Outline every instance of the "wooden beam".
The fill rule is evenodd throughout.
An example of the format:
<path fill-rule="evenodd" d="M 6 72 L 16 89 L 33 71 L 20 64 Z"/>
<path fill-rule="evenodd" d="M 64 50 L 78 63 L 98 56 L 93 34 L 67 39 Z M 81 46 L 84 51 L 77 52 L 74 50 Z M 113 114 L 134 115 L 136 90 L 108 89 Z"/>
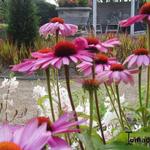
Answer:
<path fill-rule="evenodd" d="M 96 32 L 97 18 L 97 0 L 93 0 L 93 25 L 94 33 L 96 36 Z"/>
<path fill-rule="evenodd" d="M 131 16 L 132 18 L 135 14 L 135 0 L 131 0 Z M 130 34 L 133 35 L 134 35 L 134 25 L 135 24 L 131 25 L 130 30 Z"/>

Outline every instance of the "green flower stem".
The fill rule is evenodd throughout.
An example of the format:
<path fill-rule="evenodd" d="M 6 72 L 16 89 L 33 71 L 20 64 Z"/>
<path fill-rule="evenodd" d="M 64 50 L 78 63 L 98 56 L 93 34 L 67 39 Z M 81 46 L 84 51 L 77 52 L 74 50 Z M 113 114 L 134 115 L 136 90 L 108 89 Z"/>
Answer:
<path fill-rule="evenodd" d="M 147 89 L 146 93 L 147 91 L 146 96 L 146 108 L 147 108 L 149 104 L 150 92 L 150 67 L 149 65 L 147 72 Z M 148 24 L 147 27 L 147 38 L 148 42 L 147 43 L 147 47 L 150 54 L 150 24 Z"/>
<path fill-rule="evenodd" d="M 60 29 L 56 30 L 56 36 L 55 34 L 56 38 L 56 45 L 58 43 L 59 39 L 59 30 Z"/>
<path fill-rule="evenodd" d="M 95 96 L 95 101 L 97 114 L 99 124 L 102 137 L 103 143 L 104 144 L 106 144 L 105 137 L 104 136 L 103 129 L 101 121 L 101 116 L 99 110 L 99 106 L 97 94 L 97 93 L 96 89 L 94 92 Z"/>
<path fill-rule="evenodd" d="M 67 65 L 64 66 L 65 72 L 66 83 L 68 94 L 70 101 L 72 109 L 75 113 L 75 120 L 78 121 L 77 114 L 75 108 L 75 107 L 72 96 L 71 91 L 70 85 L 70 81 L 69 68 Z"/>
<path fill-rule="evenodd" d="M 118 85 L 115 86 L 116 88 L 117 100 L 119 111 L 120 118 L 121 122 L 121 126 L 123 130 L 125 129 L 124 126 L 122 115 L 122 111 L 120 101 L 119 90 Z"/>
<path fill-rule="evenodd" d="M 101 122 L 101 116 L 99 110 L 99 105 L 97 93 L 97 90 L 94 91 L 95 100 L 96 108 L 98 120 L 101 133 L 104 146 L 106 143 L 103 131 L 102 123 Z M 93 79 L 95 79 L 95 63 L 93 59 L 92 75 Z"/>
<path fill-rule="evenodd" d="M 90 137 L 92 133 L 93 119 L 93 102 L 94 98 L 93 95 L 93 91 L 89 91 L 89 97 L 90 109 L 89 107 L 90 111 L 90 116 L 89 127 L 89 131 Z"/>
<path fill-rule="evenodd" d="M 112 98 L 108 88 L 105 82 L 104 85 L 106 89 L 108 95 L 111 103 L 116 114 L 120 124 L 121 124 L 120 118 L 118 113 L 115 107 L 113 100 L 113 98 Z"/>
<path fill-rule="evenodd" d="M 55 116 L 54 112 L 53 103 L 51 92 L 50 78 L 50 72 L 49 67 L 47 70 L 46 68 L 46 73 L 47 83 L 48 95 L 49 97 L 50 107 L 52 115 L 53 121 L 55 121 Z"/>
<path fill-rule="evenodd" d="M 122 115 L 125 120 L 127 125 L 130 130 L 131 130 L 131 127 L 129 123 L 123 110 L 122 111 Z M 112 85 L 110 85 L 111 91 L 114 96 L 114 99 L 117 100 L 117 98 L 113 88 Z"/>
<path fill-rule="evenodd" d="M 65 73 L 66 83 L 68 94 L 70 101 L 73 112 L 74 110 L 75 116 L 75 120 L 78 121 L 77 113 L 76 112 L 75 107 L 72 96 L 71 92 L 70 83 L 69 67 L 66 65 L 64 65 L 64 69 Z M 84 150 L 84 148 L 81 141 L 79 139 L 79 143 L 81 150 Z M 77 129 L 80 129 L 79 125 L 77 125 Z"/>
<path fill-rule="evenodd" d="M 58 70 L 55 71 L 56 75 L 56 85 L 57 91 L 58 101 L 59 113 L 61 114 L 62 109 L 61 102 L 60 94 L 59 85 L 59 77 Z"/>
<path fill-rule="evenodd" d="M 140 107 L 142 110 L 142 117 L 144 128 L 146 126 L 145 119 L 144 111 L 143 110 L 142 97 L 141 91 L 143 90 L 141 89 L 142 83 L 141 85 L 142 77 L 142 67 L 139 67 L 138 81 L 138 89 L 139 99 Z"/>
<path fill-rule="evenodd" d="M 55 73 L 56 73 L 56 85 L 57 89 L 58 101 L 59 112 L 60 114 L 62 110 L 61 103 L 60 93 L 59 86 L 59 72 L 57 69 Z M 60 29 L 56 30 L 56 36 L 55 34 L 56 40 L 56 42 L 55 40 L 56 44 L 57 44 L 59 40 L 59 30 Z"/>

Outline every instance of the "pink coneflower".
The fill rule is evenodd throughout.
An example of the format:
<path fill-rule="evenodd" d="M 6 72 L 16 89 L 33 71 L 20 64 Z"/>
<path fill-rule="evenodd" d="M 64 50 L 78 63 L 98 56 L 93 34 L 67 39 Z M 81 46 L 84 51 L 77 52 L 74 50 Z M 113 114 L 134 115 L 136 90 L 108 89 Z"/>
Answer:
<path fill-rule="evenodd" d="M 26 73 L 29 74 L 34 72 L 30 70 L 34 67 L 35 61 L 35 59 L 25 59 L 24 61 L 19 64 L 13 65 L 11 71 L 16 72 Z"/>
<path fill-rule="evenodd" d="M 44 36 L 46 38 L 50 35 L 56 34 L 57 31 L 60 35 L 65 36 L 73 35 L 77 32 L 78 28 L 76 25 L 70 24 L 66 24 L 64 21 L 64 19 L 57 17 L 53 18 L 52 18 L 49 23 L 47 23 L 40 27 L 39 31 L 40 35 Z"/>
<path fill-rule="evenodd" d="M 124 69 L 126 68 L 121 64 L 112 64 L 111 63 L 110 70 L 106 70 L 100 73 L 98 73 L 97 77 L 100 81 L 100 82 L 104 83 L 102 82 L 107 82 L 108 84 L 112 84 L 114 82 L 115 84 L 119 84 L 121 81 L 125 83 L 126 84 L 130 83 L 132 86 L 134 83 L 134 79 L 133 81 L 132 73 L 136 73 L 138 71 Z"/>
<path fill-rule="evenodd" d="M 76 38 L 74 41 L 75 45 L 77 45 L 79 49 L 80 48 L 87 50 L 92 53 L 102 52 L 106 52 L 104 53 L 108 52 L 108 49 L 111 48 L 116 47 L 114 46 L 120 45 L 120 41 L 116 38 L 110 39 L 106 41 L 102 42 L 99 39 L 95 37 L 86 37 L 88 38 L 78 37 L 80 38 Z"/>
<path fill-rule="evenodd" d="M 140 8 L 139 15 L 134 16 L 122 21 L 118 24 L 120 24 L 120 26 L 125 27 L 129 26 L 137 22 L 143 21 L 143 20 L 148 22 L 149 24 L 150 22 L 150 2 L 145 2 L 147 3 L 143 3 L 145 4 Z"/>
<path fill-rule="evenodd" d="M 142 48 L 140 49 L 134 50 L 132 55 L 128 56 L 126 60 L 125 59 L 124 64 L 128 63 L 128 68 L 135 67 L 147 66 L 150 65 L 150 56 L 147 49 Z"/>
<path fill-rule="evenodd" d="M 5 124 L 1 126 L 0 131 L 0 150 L 42 150 L 42 149 L 47 143 L 49 138 L 50 132 L 46 131 L 46 124 L 42 124 L 41 126 L 38 126 L 38 122 L 35 120 L 33 120 L 26 124 L 26 125 L 19 128 L 14 131 L 12 131 L 12 130 L 8 124 Z"/>
<path fill-rule="evenodd" d="M 31 74 L 41 68 L 41 65 L 44 63 L 36 64 L 37 61 L 35 61 L 39 58 L 40 58 L 51 55 L 51 54 L 53 50 L 50 48 L 45 48 L 41 49 L 35 52 L 31 53 L 31 56 L 34 58 L 30 59 L 28 59 L 22 60 L 24 61 L 19 64 L 12 66 L 12 69 L 10 69 L 14 72 L 19 72 L 24 73 Z"/>
<path fill-rule="evenodd" d="M 117 61 L 113 58 L 108 58 L 106 55 L 102 54 L 97 54 L 94 56 L 94 60 L 95 72 L 97 73 L 101 72 L 105 70 L 108 70 L 110 68 L 110 64 L 114 63 Z M 91 74 L 92 74 L 92 70 L 93 64 L 92 62 L 87 62 L 83 61 L 81 64 L 77 65 L 77 68 L 79 68 L 79 71 L 83 72 L 85 76 L 87 76 Z"/>
<path fill-rule="evenodd" d="M 89 91 L 93 91 L 98 90 L 100 83 L 98 80 L 94 79 L 85 79 L 87 80 L 83 80 L 82 83 L 82 88 L 85 90 Z"/>
<path fill-rule="evenodd" d="M 67 150 L 71 150 L 70 146 L 68 145 L 66 141 L 64 141 L 61 137 L 60 139 L 57 135 L 65 133 L 79 132 L 79 130 L 75 128 L 75 126 L 80 124 L 85 121 L 81 120 L 82 121 L 74 121 L 75 117 L 74 119 L 74 113 L 72 112 L 70 113 L 66 113 L 63 115 L 56 121 L 54 123 L 50 122 L 49 118 L 43 117 L 39 117 L 37 118 L 40 126 L 41 124 L 46 123 L 47 123 L 47 130 L 50 131 L 52 136 L 50 137 L 48 142 L 51 148 L 57 150 L 55 149 L 60 150 L 67 148 L 65 149 Z"/>
<path fill-rule="evenodd" d="M 91 61 L 93 60 L 89 57 L 89 53 L 86 51 L 82 50 L 78 50 L 75 45 L 71 42 L 67 41 L 62 41 L 58 43 L 57 43 L 55 47 L 53 52 L 49 53 L 48 54 L 47 56 L 37 59 L 35 66 L 36 65 L 41 65 L 42 70 L 43 69 L 46 69 L 49 65 L 54 66 L 54 67 L 59 69 L 63 66 L 61 65 L 69 65 L 71 61 L 72 62 L 76 63 L 81 60 L 86 61 Z"/>
<path fill-rule="evenodd" d="M 33 58 L 40 58 L 48 54 L 49 53 L 50 53 L 54 50 L 51 48 L 45 48 L 41 49 L 35 52 L 32 52 L 31 55 Z"/>

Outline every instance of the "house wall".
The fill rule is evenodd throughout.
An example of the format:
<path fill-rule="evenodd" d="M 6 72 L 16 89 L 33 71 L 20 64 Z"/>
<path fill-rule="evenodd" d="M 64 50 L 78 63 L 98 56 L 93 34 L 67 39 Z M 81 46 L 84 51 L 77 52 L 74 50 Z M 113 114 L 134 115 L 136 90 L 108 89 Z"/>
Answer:
<path fill-rule="evenodd" d="M 120 20 L 128 18 L 130 15 L 130 8 L 131 10 L 130 2 L 122 2 L 118 3 L 97 3 L 97 24 L 117 24 Z"/>

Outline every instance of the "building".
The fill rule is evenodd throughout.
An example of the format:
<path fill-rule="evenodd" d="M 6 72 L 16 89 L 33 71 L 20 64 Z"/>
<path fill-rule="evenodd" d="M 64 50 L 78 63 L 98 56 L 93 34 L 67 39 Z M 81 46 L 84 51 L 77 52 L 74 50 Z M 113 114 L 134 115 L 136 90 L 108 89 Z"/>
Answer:
<path fill-rule="evenodd" d="M 93 0 L 93 27 L 98 31 L 102 30 L 104 27 L 107 31 L 107 29 L 111 31 L 116 30 L 118 30 L 118 22 L 131 16 L 134 16 L 138 11 L 139 5 L 140 5 L 142 0 Z M 130 32 L 132 34 L 134 34 L 134 32 L 139 30 L 143 30 L 144 28 L 143 24 L 138 23 L 140 24 L 131 27 Z"/>

